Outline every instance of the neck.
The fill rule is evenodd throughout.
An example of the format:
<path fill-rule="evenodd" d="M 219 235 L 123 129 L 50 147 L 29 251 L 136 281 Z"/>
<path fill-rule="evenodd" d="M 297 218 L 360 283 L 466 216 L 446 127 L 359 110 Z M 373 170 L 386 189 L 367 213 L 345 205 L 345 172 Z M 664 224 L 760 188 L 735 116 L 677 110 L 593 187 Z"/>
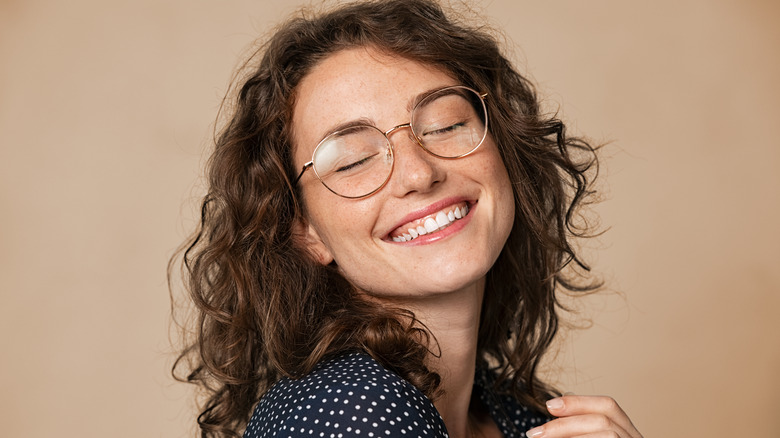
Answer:
<path fill-rule="evenodd" d="M 434 344 L 430 346 L 432 352 L 440 352 L 439 356 L 429 355 L 428 366 L 440 375 L 443 395 L 433 402 L 444 421 L 451 438 L 469 437 L 468 416 L 475 371 L 478 332 L 484 287 L 484 279 L 468 287 L 452 293 L 405 301 L 402 305 L 415 313 L 416 317 L 427 327 L 433 336 Z"/>

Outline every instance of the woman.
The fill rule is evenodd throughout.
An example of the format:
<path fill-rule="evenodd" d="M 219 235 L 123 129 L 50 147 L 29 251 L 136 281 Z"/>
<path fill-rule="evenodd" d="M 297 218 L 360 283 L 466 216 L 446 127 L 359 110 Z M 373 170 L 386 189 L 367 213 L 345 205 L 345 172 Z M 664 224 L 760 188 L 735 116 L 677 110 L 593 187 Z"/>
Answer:
<path fill-rule="evenodd" d="M 592 148 L 583 141 L 565 137 L 562 123 L 541 114 L 532 86 L 509 65 L 491 36 L 448 19 L 437 4 L 427 0 L 349 3 L 321 16 L 293 19 L 280 28 L 248 66 L 209 165 L 209 191 L 203 203 L 201 225 L 184 254 L 189 289 L 199 312 L 197 339 L 180 356 L 191 366 L 187 380 L 201 384 L 210 394 L 199 421 L 204 436 L 285 436 L 581 436 L 640 436 L 618 404 L 606 397 L 562 396 L 539 380 L 535 371 L 558 329 L 556 290 L 587 291 L 594 287 L 562 272 L 571 261 L 582 267 L 568 240 L 586 231 L 575 228 L 575 210 L 588 193 L 586 174 L 596 166 Z"/>

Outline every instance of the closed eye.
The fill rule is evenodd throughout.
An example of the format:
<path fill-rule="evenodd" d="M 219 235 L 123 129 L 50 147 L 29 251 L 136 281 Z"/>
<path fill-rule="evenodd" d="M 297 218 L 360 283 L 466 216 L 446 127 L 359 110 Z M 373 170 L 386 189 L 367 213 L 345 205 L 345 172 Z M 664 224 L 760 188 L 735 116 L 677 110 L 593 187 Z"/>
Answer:
<path fill-rule="evenodd" d="M 461 123 L 454 124 L 446 127 L 434 130 L 428 131 L 424 133 L 423 132 L 423 136 L 432 135 L 446 134 L 455 130 L 458 128 L 465 126 L 465 122 L 461 122 Z"/>
<path fill-rule="evenodd" d="M 342 172 L 347 171 L 360 166 L 364 164 L 368 161 L 374 157 L 378 155 L 378 152 L 377 154 L 373 154 L 366 157 L 360 160 L 340 167 L 335 170 L 335 172 Z"/>

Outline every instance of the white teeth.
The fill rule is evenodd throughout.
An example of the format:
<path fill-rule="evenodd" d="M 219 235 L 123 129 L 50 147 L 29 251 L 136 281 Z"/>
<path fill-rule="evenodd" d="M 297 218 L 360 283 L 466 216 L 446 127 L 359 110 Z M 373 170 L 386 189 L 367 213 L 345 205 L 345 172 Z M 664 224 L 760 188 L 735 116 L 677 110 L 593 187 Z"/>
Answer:
<path fill-rule="evenodd" d="M 432 218 L 425 219 L 424 226 L 427 232 L 432 232 L 437 231 L 439 227 L 436 221 Z"/>
<path fill-rule="evenodd" d="M 435 220 L 439 228 L 445 227 L 445 226 L 449 225 L 450 222 L 447 216 L 444 212 L 440 212 L 436 215 Z"/>
<path fill-rule="evenodd" d="M 405 242 L 413 240 L 422 235 L 432 233 L 447 226 L 456 220 L 463 218 L 468 214 L 468 205 L 461 207 L 456 207 L 448 212 L 440 211 L 433 217 L 428 217 L 423 223 L 415 228 L 409 228 L 402 235 L 392 237 L 393 242 Z"/>

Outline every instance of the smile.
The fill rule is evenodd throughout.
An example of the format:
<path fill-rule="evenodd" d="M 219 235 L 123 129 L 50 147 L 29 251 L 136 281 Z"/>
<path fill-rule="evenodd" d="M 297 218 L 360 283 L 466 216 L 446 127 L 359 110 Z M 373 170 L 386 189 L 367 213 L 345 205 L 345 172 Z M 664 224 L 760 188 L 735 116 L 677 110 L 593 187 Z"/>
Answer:
<path fill-rule="evenodd" d="M 421 236 L 438 232 L 446 228 L 455 222 L 465 217 L 469 211 L 468 203 L 462 202 L 427 216 L 405 224 L 392 232 L 390 236 L 394 242 L 409 242 Z"/>

